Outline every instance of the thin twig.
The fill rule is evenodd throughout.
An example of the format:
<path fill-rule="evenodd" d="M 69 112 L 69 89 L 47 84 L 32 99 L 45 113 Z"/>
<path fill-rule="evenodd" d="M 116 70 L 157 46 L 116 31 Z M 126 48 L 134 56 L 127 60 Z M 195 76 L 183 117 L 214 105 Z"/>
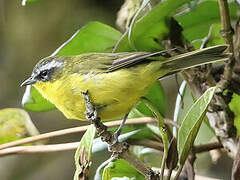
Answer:
<path fill-rule="evenodd" d="M 47 139 L 55 137 L 67 135 L 77 133 L 84 132 L 87 130 L 88 126 L 88 125 L 86 126 L 77 127 L 61 130 L 55 131 L 38 135 L 26 138 L 8 143 L 7 143 L 0 145 L 0 150 L 3 149 L 16 146 L 34 142 L 45 139 Z M 127 124 L 129 125 L 138 124 L 152 123 L 157 122 L 157 120 L 153 118 L 148 117 L 144 117 L 142 118 L 128 119 L 126 123 Z M 109 127 L 118 126 L 120 125 L 121 121 L 114 121 L 105 123 L 104 124 Z M 166 120 L 166 123 L 171 123 L 171 121 L 170 120 Z"/>
<path fill-rule="evenodd" d="M 196 153 L 200 153 L 212 150 L 217 149 L 223 148 L 223 145 L 218 142 L 214 142 L 212 143 L 200 145 L 197 145 L 193 147 L 193 151 Z"/>
<path fill-rule="evenodd" d="M 50 145 L 45 145 L 27 146 L 21 146 L 8 148 L 0 150 L 0 156 L 4 156 L 14 154 L 32 154 L 41 153 L 58 152 L 70 150 L 76 150 L 79 144 L 79 142 L 73 142 L 71 143 L 58 144 Z"/>
<path fill-rule="evenodd" d="M 195 178 L 195 180 L 220 180 L 222 179 L 213 178 L 205 176 L 196 175 Z M 167 176 L 167 174 L 169 170 L 166 170 L 165 174 L 164 172 L 164 176 Z M 172 171 L 172 174 L 175 175 L 176 175 L 177 172 L 176 171 Z M 155 168 L 155 166 L 153 169 L 159 170 L 159 168 Z"/>
<path fill-rule="evenodd" d="M 14 154 L 28 154 L 41 153 L 58 152 L 63 151 L 74 150 L 78 148 L 79 142 L 73 142 L 71 143 L 56 144 L 48 145 L 41 145 L 29 146 L 25 146 L 13 147 L 7 148 L 0 150 L 0 156 L 2 156 Z M 132 145 L 138 145 L 147 147 L 163 151 L 163 144 L 157 141 L 149 140 L 138 140 L 136 141 L 127 141 Z M 212 150 L 222 148 L 223 146 L 217 142 L 212 143 L 194 146 L 193 149 L 195 153 L 200 153 Z"/>
<path fill-rule="evenodd" d="M 151 140 L 129 140 L 128 143 L 132 145 L 138 145 L 147 147 L 155 149 L 161 151 L 163 151 L 164 147 L 163 149 L 163 144 L 157 141 Z M 200 153 L 210 151 L 215 149 L 219 149 L 223 148 L 223 145 L 218 142 L 214 142 L 212 143 L 197 145 L 193 146 L 193 149 L 194 153 Z"/>
<path fill-rule="evenodd" d="M 157 141 L 146 139 L 148 140 L 131 140 L 127 141 L 128 143 L 132 145 L 136 145 L 143 146 L 151 148 L 162 151 L 164 150 L 164 148 L 163 144 Z"/>

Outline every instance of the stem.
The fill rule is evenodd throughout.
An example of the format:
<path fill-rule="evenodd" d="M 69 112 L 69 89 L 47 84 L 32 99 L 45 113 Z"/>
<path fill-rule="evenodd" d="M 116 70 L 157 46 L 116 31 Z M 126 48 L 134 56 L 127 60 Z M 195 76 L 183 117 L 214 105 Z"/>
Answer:
<path fill-rule="evenodd" d="M 172 176 L 173 169 L 171 168 L 172 169 L 168 169 L 167 174 L 166 180 L 170 180 L 171 178 L 171 174 Z"/>
<path fill-rule="evenodd" d="M 128 144 L 135 145 L 143 146 L 151 148 L 161 151 L 165 150 L 164 149 L 164 148 L 163 144 L 157 141 L 146 139 L 148 140 L 132 140 L 126 142 L 130 143 Z"/>
<path fill-rule="evenodd" d="M 158 121 L 159 131 L 161 135 L 164 147 L 163 160 L 162 158 L 161 170 L 160 179 L 163 180 L 164 174 L 164 172 L 166 161 L 168 154 L 168 137 L 166 131 L 165 133 L 164 123 L 164 119 L 158 110 L 154 105 L 154 104 L 147 99 L 146 98 L 142 98 L 142 100 L 154 114 L 157 117 Z"/>
<path fill-rule="evenodd" d="M 221 23 L 223 27 L 223 28 L 221 31 L 221 33 L 226 42 L 229 46 L 228 50 L 229 50 L 230 54 L 231 52 L 232 54 L 224 69 L 224 74 L 223 72 L 224 80 L 227 81 L 226 83 L 231 80 L 232 76 L 232 69 L 235 63 L 235 59 L 233 55 L 234 51 L 233 38 L 233 30 L 231 26 L 231 22 L 229 13 L 229 9 L 227 0 L 218 0 L 219 7 L 220 11 L 221 19 Z"/>
<path fill-rule="evenodd" d="M 178 180 L 178 179 L 183 168 L 183 167 L 182 163 L 177 171 L 176 175 L 175 176 L 174 180 Z"/>
<path fill-rule="evenodd" d="M 221 23 L 223 27 L 222 33 L 223 39 L 224 37 L 226 42 L 229 46 L 229 52 L 232 53 L 233 53 L 234 48 L 233 43 L 233 30 L 231 26 L 231 22 L 229 13 L 229 9 L 227 0 L 218 0 L 219 8 L 220 9 Z"/>

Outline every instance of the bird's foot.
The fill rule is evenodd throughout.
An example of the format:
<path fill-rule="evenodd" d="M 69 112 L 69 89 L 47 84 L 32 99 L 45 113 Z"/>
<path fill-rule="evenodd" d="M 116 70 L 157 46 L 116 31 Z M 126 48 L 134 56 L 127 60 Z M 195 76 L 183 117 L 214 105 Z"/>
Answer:
<path fill-rule="evenodd" d="M 118 142 L 118 139 L 121 133 L 127 119 L 128 115 L 129 114 L 126 114 L 123 119 L 120 125 L 116 131 L 114 132 L 113 136 L 114 140 L 114 144 Z"/>

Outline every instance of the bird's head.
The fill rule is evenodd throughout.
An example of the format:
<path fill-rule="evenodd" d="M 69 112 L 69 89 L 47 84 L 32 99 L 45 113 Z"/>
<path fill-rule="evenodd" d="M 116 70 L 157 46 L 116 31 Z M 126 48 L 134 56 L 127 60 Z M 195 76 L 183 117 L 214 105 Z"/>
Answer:
<path fill-rule="evenodd" d="M 30 77 L 24 81 L 21 85 L 21 86 L 32 85 L 39 82 L 53 82 L 58 79 L 61 75 L 64 67 L 64 57 L 47 57 L 38 62 L 34 68 Z"/>

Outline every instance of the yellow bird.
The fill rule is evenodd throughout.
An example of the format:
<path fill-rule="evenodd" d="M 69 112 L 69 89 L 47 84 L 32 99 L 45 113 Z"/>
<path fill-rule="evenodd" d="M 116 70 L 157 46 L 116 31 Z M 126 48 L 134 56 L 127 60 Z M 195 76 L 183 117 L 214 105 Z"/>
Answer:
<path fill-rule="evenodd" d="M 58 108 L 66 117 L 71 119 L 86 120 L 85 113 L 85 103 L 83 99 L 82 93 L 88 90 L 93 104 L 97 108 L 99 117 L 103 120 L 107 120 L 122 117 L 130 112 L 131 109 L 137 104 L 140 99 L 157 79 L 166 75 L 192 67 L 220 60 L 226 60 L 228 55 L 223 51 L 227 48 L 226 44 L 194 51 L 168 58 L 164 57 L 165 51 L 152 53 L 144 52 L 110 53 L 90 53 L 73 56 L 69 56 L 47 57 L 38 62 L 33 70 L 31 77 L 22 83 L 22 86 L 27 85 L 33 85 L 41 94 Z"/>

